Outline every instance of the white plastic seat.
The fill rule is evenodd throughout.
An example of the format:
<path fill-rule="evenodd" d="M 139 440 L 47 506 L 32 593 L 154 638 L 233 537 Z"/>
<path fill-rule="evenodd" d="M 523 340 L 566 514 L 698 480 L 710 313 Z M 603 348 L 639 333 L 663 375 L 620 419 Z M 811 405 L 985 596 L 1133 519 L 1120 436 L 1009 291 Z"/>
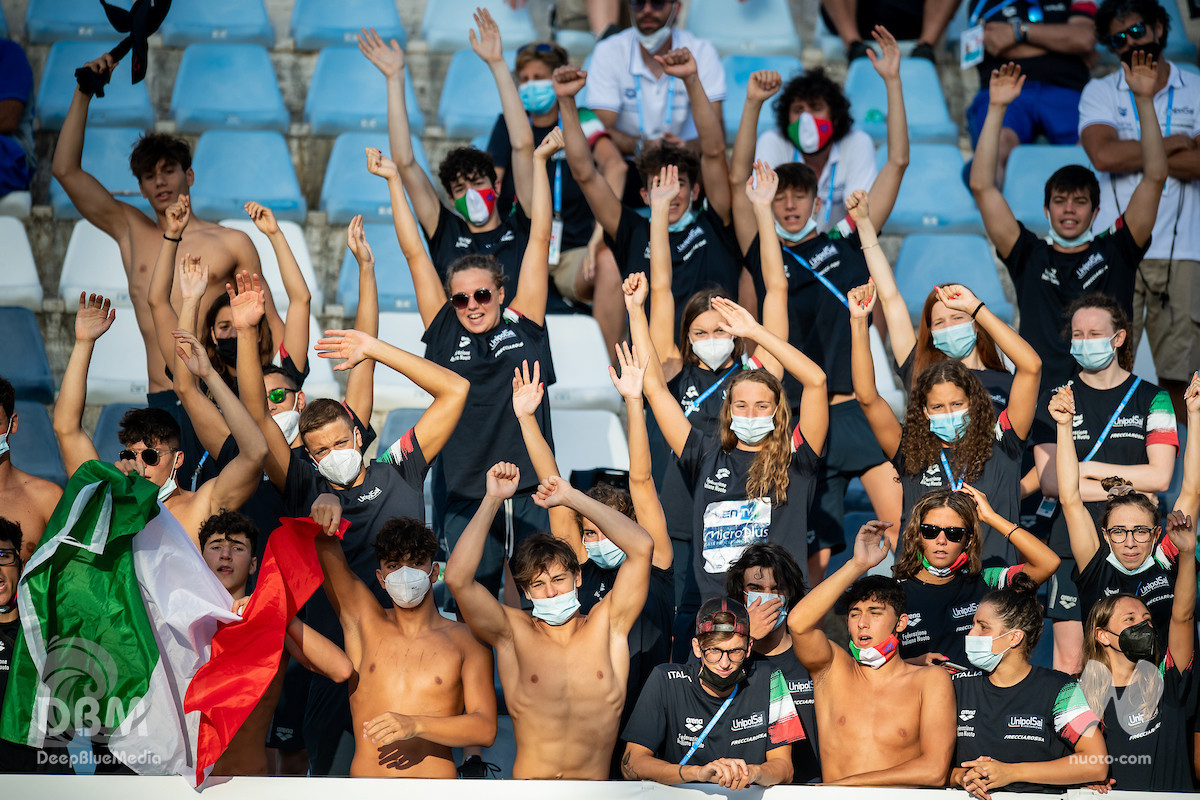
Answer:
<path fill-rule="evenodd" d="M 119 247 L 113 239 L 85 219 L 75 223 L 66 251 L 59 282 L 59 295 L 71 309 L 77 301 L 81 292 L 98 293 L 110 299 L 114 306 L 131 308 L 127 277 L 121 259 Z"/>
<path fill-rule="evenodd" d="M 605 409 L 618 414 L 622 406 L 622 399 L 612 384 L 607 371 L 610 362 L 599 326 L 592 317 L 581 315 L 551 315 L 546 318 L 556 378 L 556 383 L 546 389 L 553 408 Z"/>
<path fill-rule="evenodd" d="M 41 310 L 43 291 L 30 245 L 23 224 L 15 217 L 0 217 L 0 242 L 4 242 L 4 269 L 0 269 L 0 296 L 4 305 L 24 307 L 36 312 Z"/>
<path fill-rule="evenodd" d="M 251 220 L 245 219 L 226 219 L 219 221 L 222 226 L 246 232 L 258 252 L 261 264 L 261 272 L 267 281 L 277 310 L 282 315 L 290 305 L 273 248 L 267 236 L 261 232 Z M 303 230 L 297 223 L 289 221 L 279 221 L 280 230 L 293 253 L 312 298 L 310 306 L 313 314 L 320 314 L 324 306 L 324 300 L 320 285 L 315 273 Z"/>
<path fill-rule="evenodd" d="M 629 468 L 628 442 L 620 420 L 617 415 L 607 410 L 562 409 L 551 407 L 551 421 L 556 461 L 562 476 L 569 478 L 572 470 L 585 470 L 605 467 L 625 470 Z"/>
<path fill-rule="evenodd" d="M 144 407 L 149 386 L 145 354 L 145 345 L 132 308 L 128 307 L 126 294 L 126 307 L 117 307 L 114 322 L 108 331 L 96 341 L 89 370 L 87 384 L 88 402 L 93 404 L 130 403 Z"/>

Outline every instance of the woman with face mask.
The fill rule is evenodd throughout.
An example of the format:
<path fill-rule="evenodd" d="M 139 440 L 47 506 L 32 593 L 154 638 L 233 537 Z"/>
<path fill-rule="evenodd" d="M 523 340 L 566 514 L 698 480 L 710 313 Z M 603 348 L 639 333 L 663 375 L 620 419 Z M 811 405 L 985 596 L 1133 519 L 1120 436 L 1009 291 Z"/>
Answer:
<path fill-rule="evenodd" d="M 1005 521 L 1019 518 L 1021 461 L 1036 409 L 1041 361 L 1031 347 L 964 288 L 956 283 L 937 288 L 939 300 L 949 308 L 963 311 L 987 327 L 1016 367 L 1009 404 L 997 417 L 990 397 L 977 376 L 961 362 L 950 358 L 933 364 L 917 376 L 911 391 L 903 425 L 877 391 L 868 335 L 868 320 L 876 299 L 875 284 L 854 288 L 849 295 L 852 339 L 852 368 L 855 394 L 882 449 L 896 467 L 903 488 L 903 529 L 915 503 L 931 489 L 974 486 Z M 1020 557 L 1004 531 L 989 525 L 981 529 L 983 566 L 1005 566 L 1018 563 Z M 905 555 L 900 541 L 896 558 Z"/>
<path fill-rule="evenodd" d="M 1102 782 L 1107 774 L 1105 738 L 1101 731 L 1098 716 L 1089 707 L 1077 683 L 1065 674 L 1030 664 L 1030 656 L 1041 635 L 1044 609 L 1036 599 L 1037 583 L 1027 575 L 1018 572 L 1008 586 L 986 593 L 979 603 L 964 642 L 970 669 L 953 676 L 958 713 L 957 743 L 949 785 L 966 789 L 973 796 L 986 800 L 993 791 L 1044 791 L 1046 786 L 1074 786 Z"/>
<path fill-rule="evenodd" d="M 900 655 L 912 664 L 945 666 L 953 675 L 968 662 L 962 636 L 970 624 L 971 614 L 987 591 L 1011 586 L 1018 573 L 1028 576 L 1039 586 L 1053 574 L 1060 560 L 1034 535 L 996 513 L 983 494 L 967 484 L 957 491 L 946 488 L 932 490 L 917 502 L 902 536 L 902 555 L 892 570 L 906 592 L 909 623 L 900 634 Z M 983 525 L 1003 531 L 1022 559 L 1021 563 L 983 568 L 981 532 Z"/>

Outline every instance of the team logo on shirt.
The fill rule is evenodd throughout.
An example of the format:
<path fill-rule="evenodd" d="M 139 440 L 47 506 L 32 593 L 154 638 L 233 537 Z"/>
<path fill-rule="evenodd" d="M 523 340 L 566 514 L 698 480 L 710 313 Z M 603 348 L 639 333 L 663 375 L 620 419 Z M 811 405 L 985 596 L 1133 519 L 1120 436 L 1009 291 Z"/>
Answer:
<path fill-rule="evenodd" d="M 704 724 L 704 720 L 700 718 L 687 717 L 684 726 L 689 732 L 694 732 L 700 731 Z"/>
<path fill-rule="evenodd" d="M 729 473 L 727 469 L 721 468 L 716 474 L 715 478 L 706 478 L 704 484 L 704 489 L 715 492 L 722 493 L 727 493 L 728 488 L 726 483 L 720 478 L 724 477 L 728 477 Z M 721 475 L 722 471 L 725 475 Z"/>
<path fill-rule="evenodd" d="M 1121 589 L 1117 588 L 1107 588 L 1107 586 L 1104 590 L 1105 596 L 1111 596 L 1119 593 Z"/>
<path fill-rule="evenodd" d="M 1040 730 L 1044 728 L 1044 718 L 1036 715 L 1023 716 L 1013 715 L 1009 717 L 1008 728 L 1014 728 L 1035 729 Z"/>
<path fill-rule="evenodd" d="M 822 269 L 818 269 L 827 259 L 838 254 L 837 248 L 833 244 L 829 244 L 809 259 L 809 264 L 816 273 L 820 275 L 824 275 L 829 271 L 840 265 L 840 258 L 826 266 Z"/>
<path fill-rule="evenodd" d="M 722 480 L 730 476 L 730 471 L 726 468 L 719 468 L 715 474 L 715 479 Z"/>
<path fill-rule="evenodd" d="M 928 466 L 921 478 L 920 485 L 928 487 L 942 487 L 942 482 L 940 466 L 935 464 Z"/>
<path fill-rule="evenodd" d="M 370 492 L 360 495 L 357 499 L 358 502 L 363 503 L 368 502 L 379 497 L 382 493 L 382 489 L 376 485 Z"/>
<path fill-rule="evenodd" d="M 921 624 L 922 619 L 922 615 L 918 612 L 915 613 L 910 613 L 907 615 L 908 619 L 908 623 L 909 627 L 914 626 Z"/>
<path fill-rule="evenodd" d="M 674 669 L 668 671 L 666 676 L 668 680 L 676 680 L 685 679 L 691 682 L 691 675 L 682 670 Z"/>
<path fill-rule="evenodd" d="M 1094 253 L 1086 259 L 1076 271 L 1076 278 L 1083 281 L 1091 269 L 1099 265 L 1107 266 L 1104 262 L 1103 254 L 1098 253 Z M 1105 271 L 1102 269 L 1089 280 L 1084 281 L 1085 287 L 1091 283 L 1097 277 Z"/>
<path fill-rule="evenodd" d="M 1058 604 L 1064 609 L 1070 609 L 1075 607 L 1077 603 L 1077 597 L 1064 595 L 1059 595 L 1058 600 Z"/>
<path fill-rule="evenodd" d="M 766 718 L 764 713 L 760 711 L 749 716 L 732 720 L 730 730 L 736 732 L 763 726 L 766 722 Z"/>
<path fill-rule="evenodd" d="M 458 345 L 459 348 L 466 348 L 470 346 L 470 338 L 464 335 L 460 337 Z"/>
<path fill-rule="evenodd" d="M 799 694 L 807 694 L 811 695 L 813 691 L 813 682 L 811 679 L 807 681 L 788 681 L 789 692 L 794 695 Z M 811 704 L 815 701 L 811 697 L 803 699 L 794 699 L 795 702 L 805 704 Z"/>
<path fill-rule="evenodd" d="M 959 716 L 960 720 L 964 721 L 964 722 L 972 720 L 976 714 L 976 709 L 964 709 L 960 711 Z"/>
<path fill-rule="evenodd" d="M 458 249 L 470 249 L 472 242 L 471 237 L 465 237 L 461 236 L 456 239 L 455 248 Z"/>
<path fill-rule="evenodd" d="M 971 616 L 976 612 L 978 605 L 977 603 L 971 603 L 966 605 L 951 607 L 951 615 L 956 619 L 960 619 Z"/>
<path fill-rule="evenodd" d="M 1051 284 L 1057 287 L 1061 285 L 1056 272 L 1053 267 L 1048 267 L 1043 270 L 1041 277 L 1043 281 Z"/>
<path fill-rule="evenodd" d="M 505 328 L 489 340 L 489 348 L 494 350 L 499 343 L 512 338 L 516 338 L 515 332 L 510 328 Z"/>
<path fill-rule="evenodd" d="M 1160 576 L 1142 586 L 1139 593 L 1140 595 L 1144 596 L 1158 589 L 1171 587 L 1167 575 L 1160 575 Z"/>

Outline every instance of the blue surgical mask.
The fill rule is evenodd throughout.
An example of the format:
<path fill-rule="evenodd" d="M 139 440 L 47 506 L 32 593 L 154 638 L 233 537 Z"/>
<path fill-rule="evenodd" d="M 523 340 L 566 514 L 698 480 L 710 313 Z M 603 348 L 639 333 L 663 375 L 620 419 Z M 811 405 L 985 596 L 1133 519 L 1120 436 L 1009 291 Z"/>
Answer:
<path fill-rule="evenodd" d="M 1110 338 L 1072 339 L 1071 343 L 1070 352 L 1082 369 L 1097 371 L 1106 368 L 1112 361 L 1115 356 L 1115 351 Z"/>
<path fill-rule="evenodd" d="M 595 542 L 584 542 L 584 546 L 588 554 L 589 559 L 598 566 L 605 569 L 614 569 L 620 566 L 627 555 L 615 544 L 608 538 Z"/>
<path fill-rule="evenodd" d="M 999 664 L 1004 654 L 1015 645 L 1011 645 L 999 653 L 993 652 L 993 642 L 997 639 L 1015 632 L 1013 630 L 995 637 L 969 635 L 965 637 L 965 652 L 970 663 L 976 667 L 986 672 L 992 672 Z"/>
<path fill-rule="evenodd" d="M 754 445 L 761 441 L 774 431 L 775 424 L 773 415 L 754 417 L 732 415 L 730 429 L 741 442 L 748 445 Z"/>
<path fill-rule="evenodd" d="M 975 325 L 971 320 L 963 323 L 932 330 L 932 340 L 935 347 L 951 359 L 961 359 L 968 355 L 974 348 L 976 343 L 976 334 Z"/>
<path fill-rule="evenodd" d="M 9 452 L 10 448 L 7 440 L 10 433 L 6 432 L 4 434 L 0 434 L 0 457 L 2 457 Z"/>
<path fill-rule="evenodd" d="M 554 89 L 552 79 L 526 81 L 519 88 L 519 95 L 525 110 L 531 114 L 538 115 L 544 114 L 552 109 L 557 100 Z"/>
<path fill-rule="evenodd" d="M 947 444 L 957 441 L 964 434 L 969 422 L 968 409 L 961 410 L 940 414 L 933 414 L 929 415 L 930 430 Z"/>
<path fill-rule="evenodd" d="M 681 232 L 688 228 L 693 222 L 696 215 L 694 210 L 690 208 L 674 223 L 670 223 L 668 226 L 669 233 L 676 233 Z"/>
<path fill-rule="evenodd" d="M 746 606 L 748 607 L 753 604 L 756 599 L 764 603 L 779 599 L 783 604 L 780 609 L 779 615 L 772 629 L 773 630 L 777 629 L 785 623 L 788 611 L 786 597 L 781 594 L 750 591 L 748 589 L 745 593 L 746 597 Z"/>
<path fill-rule="evenodd" d="M 1065 248 L 1073 248 L 1093 241 L 1094 235 L 1090 229 L 1079 236 L 1072 239 L 1066 239 L 1056 232 L 1051 224 L 1049 235 L 1049 239 L 1054 243 Z"/>
<path fill-rule="evenodd" d="M 778 220 L 775 220 L 775 230 L 780 239 L 789 242 L 798 242 L 802 240 L 816 229 L 817 224 L 814 218 L 811 216 L 802 229 L 796 233 L 792 233 L 788 231 L 782 226 Z"/>
<path fill-rule="evenodd" d="M 553 626 L 562 625 L 576 613 L 580 607 L 576 588 L 570 591 L 551 598 L 542 599 L 530 598 L 533 605 L 533 616 Z"/>

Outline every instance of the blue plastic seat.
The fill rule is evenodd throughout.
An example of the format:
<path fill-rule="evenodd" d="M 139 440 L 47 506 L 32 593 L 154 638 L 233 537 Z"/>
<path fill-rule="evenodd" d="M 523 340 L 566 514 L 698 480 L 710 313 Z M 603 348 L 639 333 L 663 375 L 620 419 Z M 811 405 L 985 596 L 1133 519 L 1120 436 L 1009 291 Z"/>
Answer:
<path fill-rule="evenodd" d="M 77 86 L 74 72 L 79 67 L 115 46 L 116 41 L 94 42 L 63 41 L 50 46 L 36 98 L 35 119 L 44 130 L 56 130 L 61 128 Z M 131 85 L 126 58 L 116 69 L 103 98 L 94 98 L 88 109 L 88 126 L 90 130 L 98 126 L 130 126 L 145 129 L 154 127 L 155 115 L 148 95 L 146 81 Z"/>
<path fill-rule="evenodd" d="M 305 102 L 304 121 L 310 124 L 312 134 L 321 136 L 360 131 L 387 131 L 387 93 L 385 77 L 354 47 L 335 46 L 323 49 L 318 56 Z M 425 118 L 418 105 L 411 76 L 405 66 L 405 99 L 411 133 L 418 135 L 424 134 Z"/>
<path fill-rule="evenodd" d="M 490 133 L 498 117 L 502 112 L 502 104 L 491 72 L 486 64 L 469 48 L 455 53 L 447 69 L 438 109 L 438 118 L 448 138 L 469 138 Z M 511 68 L 515 62 L 515 51 L 505 51 L 505 59 Z"/>
<path fill-rule="evenodd" d="M 800 59 L 789 55 L 764 56 L 758 55 L 729 55 L 721 59 L 726 78 L 727 93 L 723 106 L 724 125 L 727 142 L 732 145 L 736 137 L 746 99 L 748 83 L 752 73 L 763 70 L 773 70 L 779 72 L 785 84 L 803 71 Z M 768 101 L 763 107 L 759 116 L 757 131 L 759 135 L 774 126 L 773 101 Z"/>
<path fill-rule="evenodd" d="M 215 128 L 242 129 L 267 129 L 287 133 L 289 119 L 267 50 L 261 46 L 237 44 L 230 45 L 196 44 L 186 49 L 181 60 L 172 95 L 170 115 L 176 122 L 180 132 L 195 133 Z"/>
<path fill-rule="evenodd" d="M 13 385 L 17 398 L 47 404 L 54 401 L 54 384 L 41 333 L 34 313 L 26 308 L 5 306 L 0 308 L 0 341 L 4 341 L 4 347 L 0 349 L 0 374 Z"/>
<path fill-rule="evenodd" d="M 1158 4 L 1165 9 L 1170 21 L 1170 29 L 1171 33 L 1163 53 L 1164 57 L 1182 64 L 1196 64 L 1198 57 L 1198 51 L 1197 44 L 1188 38 L 1186 27 L 1176 0 L 1163 0 Z"/>
<path fill-rule="evenodd" d="M 197 178 L 191 190 L 192 205 L 195 213 L 205 218 L 243 217 L 245 202 L 254 200 L 270 207 L 278 219 L 303 222 L 307 208 L 298 183 L 286 142 L 281 134 L 271 131 L 218 131 L 205 132 L 200 138 L 193 157 L 193 167 Z"/>
<path fill-rule="evenodd" d="M 915 325 L 919 320 L 927 295 L 933 286 L 949 283 L 960 283 L 966 286 L 988 305 L 992 312 L 1009 324 L 1013 322 L 1013 306 L 1006 298 L 1000 281 L 992 249 L 985 238 L 976 235 L 932 234 L 915 234 L 905 238 L 901 246 L 895 269 L 898 287 L 908 306 L 910 316 Z"/>
<path fill-rule="evenodd" d="M 331 45 L 354 44 L 361 28 L 374 28 L 384 41 L 396 39 L 402 48 L 406 45 L 407 33 L 400 20 L 394 0 L 340 0 L 333 2 L 326 0 L 296 0 L 291 19 L 291 31 L 297 50 L 316 50 Z M 430 5 L 440 7 L 443 0 Z M 460 17 L 459 22 L 460 27 L 464 24 Z"/>
<path fill-rule="evenodd" d="M 477 7 L 483 7 L 488 10 L 499 28 L 503 44 L 507 48 L 515 49 L 526 43 L 536 41 L 540 38 L 533 24 L 528 6 L 518 10 L 511 9 L 503 0 L 439 0 L 427 3 L 421 25 L 421 37 L 427 44 L 430 51 L 439 52 L 451 52 L 465 49 L 471 54 L 467 29 L 473 25 L 473 15 Z"/>
<path fill-rule="evenodd" d="M 116 33 L 108 20 L 100 3 L 96 0 L 29 0 L 25 17 L 26 36 L 31 44 L 56 42 L 62 40 L 79 40 L 102 41 L 113 39 Z M 125 8 L 132 6 L 131 0 L 115 0 L 115 5 Z M 88 60 L 96 58 L 106 50 L 97 49 Z"/>
<path fill-rule="evenodd" d="M 336 139 L 328 162 L 321 190 L 320 209 L 326 212 L 330 223 L 347 224 L 356 214 L 363 214 L 364 222 L 391 223 L 390 194 L 385 180 L 369 173 L 366 168 L 365 148 L 376 147 L 386 154 L 389 150 L 387 133 L 383 131 L 378 133 L 343 133 Z M 413 136 L 412 140 L 416 161 L 429 174 L 429 166 L 418 136 Z"/>
<path fill-rule="evenodd" d="M 120 200 L 135 206 L 149 215 L 153 216 L 148 200 L 141 195 L 137 179 L 133 175 L 129 166 L 129 154 L 143 131 L 137 128 L 90 128 L 86 133 L 81 161 L 83 169 L 94 177 L 110 192 Z M 77 219 L 81 216 L 56 178 L 51 178 L 49 196 L 54 216 L 61 219 Z"/>
<path fill-rule="evenodd" d="M 379 306 L 382 311 L 417 312 L 416 296 L 409 267 L 399 245 L 393 225 L 389 222 L 364 224 L 364 232 L 375 256 Z M 338 302 L 344 307 L 347 317 L 353 317 L 357 311 L 359 300 L 358 266 L 355 258 L 348 248 L 344 251 L 337 291 Z"/>
<path fill-rule="evenodd" d="M 40 311 L 43 298 L 43 292 L 34 257 L 22 221 L 13 217 L 0 217 L 0 242 L 3 242 L 4 268 L 0 270 L 0 295 L 6 305 L 19 305 L 34 311 Z"/>
<path fill-rule="evenodd" d="M 963 157 L 956 145 L 936 143 L 910 144 L 910 164 L 907 170 L 894 208 L 884 228 L 887 234 L 936 233 L 984 233 L 982 221 L 972 196 L 962 181 Z M 877 154 L 877 165 L 882 166 L 886 160 L 886 147 L 881 147 Z"/>
<path fill-rule="evenodd" d="M 10 441 L 12 462 L 15 467 L 34 476 L 53 482 L 61 486 L 66 484 L 67 477 L 50 417 L 45 405 L 35 402 L 19 400 L 14 405 L 19 418 L 17 430 Z"/>
<path fill-rule="evenodd" d="M 145 408 L 144 404 L 140 405 L 128 403 L 110 403 L 102 408 L 92 435 L 92 439 L 101 461 L 110 462 L 116 461 L 123 447 L 118 440 L 121 419 L 127 411 L 139 408 Z"/>
<path fill-rule="evenodd" d="M 943 142 L 957 144 L 958 127 L 950 118 L 936 69 L 928 60 L 921 58 L 902 58 L 900 66 L 909 136 L 912 142 Z M 888 108 L 885 85 L 868 59 L 861 58 L 851 62 L 847 75 L 844 90 L 851 103 L 851 111 L 856 126 L 870 134 L 877 144 L 886 141 L 886 120 Z"/>
<path fill-rule="evenodd" d="M 1005 183 L 1003 194 L 1015 217 L 1033 232 L 1043 234 L 1049 232 L 1049 224 L 1044 214 L 1045 196 L 1044 191 L 1045 183 L 1055 171 L 1064 166 L 1074 164 L 1091 168 L 1090 161 L 1083 147 L 1075 145 L 1024 144 L 1017 147 L 1011 152 L 1005 172 Z"/>
<path fill-rule="evenodd" d="M 686 26 L 695 35 L 711 42 L 720 54 L 743 53 L 792 55 L 797 57 L 801 50 L 801 41 L 787 0 L 705 0 L 690 4 Z"/>
<path fill-rule="evenodd" d="M 274 45 L 275 31 L 269 20 L 263 0 L 204 0 L 200 2 L 175 2 L 160 29 L 165 46 L 184 47 L 195 43 L 255 44 L 270 48 Z"/>

